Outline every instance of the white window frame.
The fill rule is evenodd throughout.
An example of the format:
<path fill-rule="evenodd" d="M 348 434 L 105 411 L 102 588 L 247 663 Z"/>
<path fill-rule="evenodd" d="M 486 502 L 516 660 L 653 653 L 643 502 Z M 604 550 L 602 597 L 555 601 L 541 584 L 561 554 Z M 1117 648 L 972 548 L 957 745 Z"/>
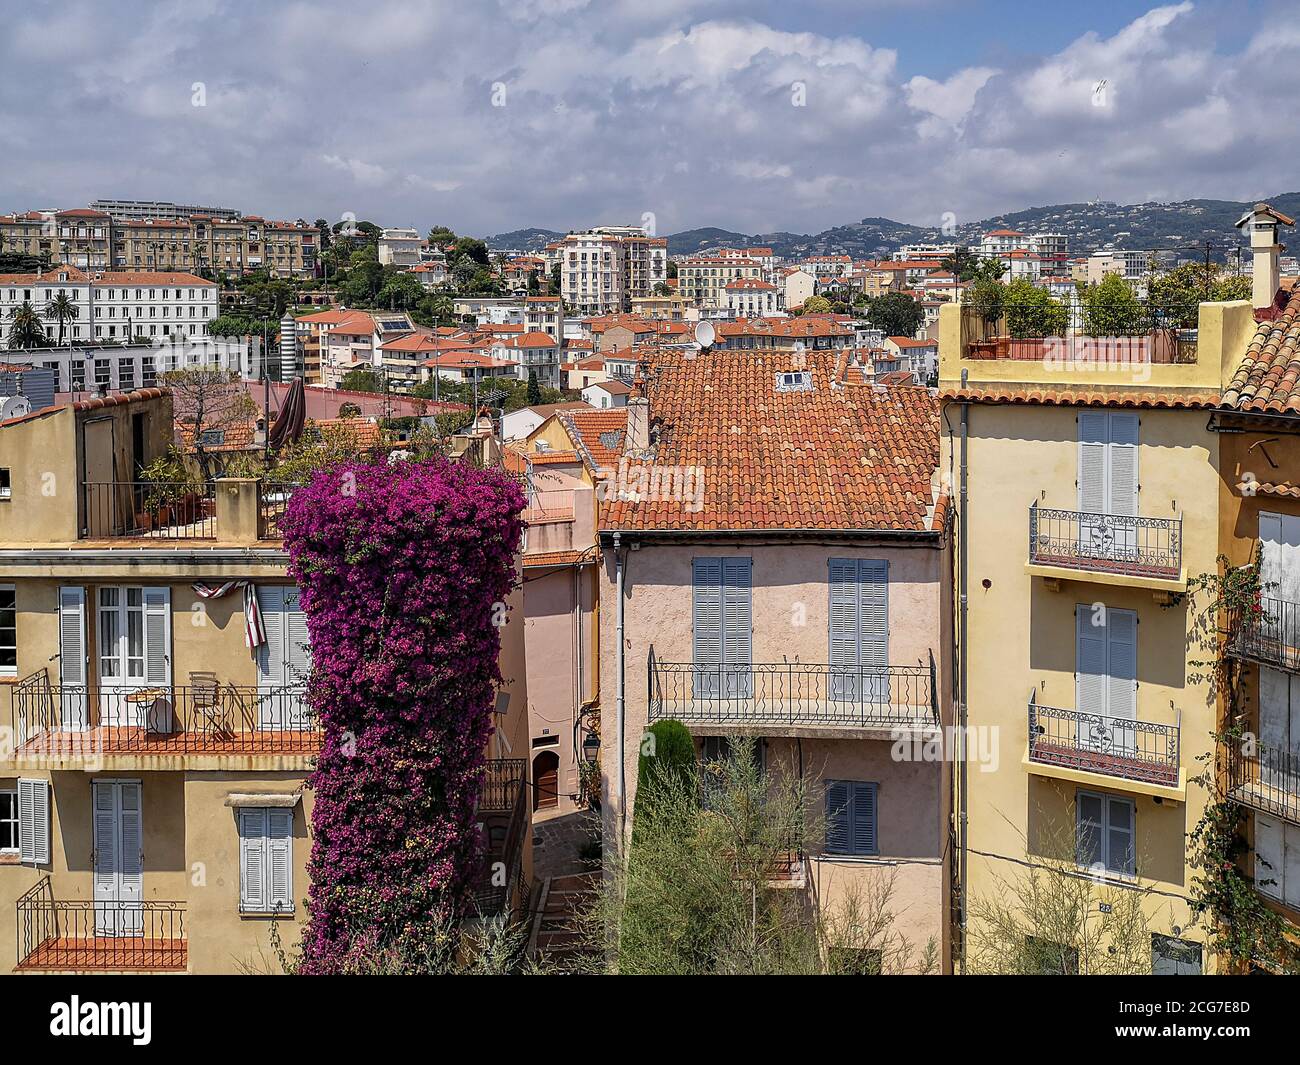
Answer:
<path fill-rule="evenodd" d="M 15 846 L 9 847 L 0 846 L 0 855 L 9 856 L 17 856 L 20 851 L 20 825 L 18 803 L 18 792 L 16 787 L 0 789 L 0 797 L 10 796 L 12 804 L 10 817 L 0 817 L 0 823 L 7 823 L 12 825 L 12 838 Z"/>
<path fill-rule="evenodd" d="M 1093 871 L 1093 867 L 1079 862 L 1078 857 L 1082 849 L 1080 834 L 1083 818 L 1081 800 L 1085 797 L 1100 800 L 1102 811 L 1100 830 L 1100 862 L 1107 876 L 1130 880 L 1136 877 L 1137 854 L 1136 803 L 1130 798 L 1080 788 L 1076 793 L 1076 823 L 1075 838 L 1076 862 L 1081 870 Z M 1130 842 L 1130 854 L 1123 860 L 1123 864 L 1118 864 L 1110 852 L 1110 838 L 1112 826 L 1110 820 L 1112 805 L 1126 806 L 1129 812 L 1128 827 Z"/>
<path fill-rule="evenodd" d="M 294 811 L 292 807 L 248 807 L 238 807 L 236 828 L 239 851 L 239 911 L 244 914 L 264 914 L 291 915 L 294 911 L 293 874 L 293 831 Z M 288 831 L 285 838 L 287 851 L 285 892 L 282 899 L 272 899 L 271 816 L 282 816 L 288 818 Z M 258 847 L 261 864 L 261 905 L 250 899 L 249 886 L 245 880 L 247 864 L 245 860 L 246 849 Z M 263 832 L 257 836 L 245 834 L 245 815 L 261 816 Z"/>
<path fill-rule="evenodd" d="M 12 584 L 0 583 L 0 593 L 11 593 L 14 597 L 14 613 L 13 646 L 15 661 L 12 666 L 0 664 L 0 677 L 16 677 L 18 672 L 17 667 L 17 609 L 16 586 Z M 3 641 L 3 630 L 0 630 L 0 647 L 8 646 Z"/>

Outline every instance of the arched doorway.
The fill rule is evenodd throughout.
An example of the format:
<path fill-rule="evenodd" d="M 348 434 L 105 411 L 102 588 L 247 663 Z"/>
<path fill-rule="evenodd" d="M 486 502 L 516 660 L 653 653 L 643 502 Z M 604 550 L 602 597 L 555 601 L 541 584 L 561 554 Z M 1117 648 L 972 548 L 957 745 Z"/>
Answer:
<path fill-rule="evenodd" d="M 543 751 L 535 757 L 533 765 L 534 795 L 534 810 L 553 809 L 558 806 L 558 779 L 559 761 L 558 754 L 553 751 Z"/>

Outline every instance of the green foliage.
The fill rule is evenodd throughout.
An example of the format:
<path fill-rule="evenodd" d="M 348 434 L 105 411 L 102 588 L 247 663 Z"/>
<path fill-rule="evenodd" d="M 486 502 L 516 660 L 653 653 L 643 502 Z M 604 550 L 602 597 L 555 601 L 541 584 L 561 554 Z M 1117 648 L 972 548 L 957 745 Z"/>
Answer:
<path fill-rule="evenodd" d="M 1067 307 L 1050 296 L 1045 290 L 1022 278 L 1012 281 L 1006 288 L 1003 306 L 1009 335 L 1013 338 L 1030 338 L 1064 336 L 1069 318 L 1069 312 Z"/>
<path fill-rule="evenodd" d="M 277 333 L 279 329 L 279 319 L 226 313 L 208 322 L 208 330 L 211 335 L 221 337 L 233 337 L 269 335 Z"/>
<path fill-rule="evenodd" d="M 805 301 L 802 307 L 802 313 L 807 314 L 816 314 L 829 313 L 831 310 L 831 302 L 823 296 L 815 295 Z"/>
<path fill-rule="evenodd" d="M 1184 263 L 1166 272 L 1153 274 L 1147 281 L 1148 302 L 1162 324 L 1178 328 L 1195 328 L 1198 323 L 1199 303 L 1251 299 L 1251 278 L 1243 276 L 1220 276 L 1220 266 L 1213 264 L 1207 269 L 1204 263 Z"/>
<path fill-rule="evenodd" d="M 866 319 L 872 327 L 881 330 L 887 336 L 914 337 L 919 329 L 924 317 L 920 304 L 910 295 L 900 292 L 889 292 L 869 300 L 866 312 Z"/>
<path fill-rule="evenodd" d="M 1100 337 L 1137 335 L 1149 329 L 1150 317 L 1138 297 L 1133 286 L 1119 274 L 1108 274 L 1100 283 L 1083 288 L 1080 294 L 1084 319 L 1084 332 L 1089 336 Z"/>
<path fill-rule="evenodd" d="M 653 796 L 658 780 L 668 778 L 679 780 L 689 787 L 696 779 L 696 756 L 694 742 L 688 729 L 679 721 L 665 718 L 648 727 L 641 745 L 638 766 L 638 809 L 643 809 L 641 802 L 648 795 Z"/>
<path fill-rule="evenodd" d="M 1001 278 L 1006 271 L 1006 267 L 997 258 L 983 258 L 966 247 L 958 247 L 955 251 L 944 257 L 940 262 L 941 269 L 952 273 L 961 282 L 981 281 L 995 281 Z"/>
<path fill-rule="evenodd" d="M 47 341 L 44 323 L 29 301 L 24 301 L 8 313 L 11 324 L 8 341 L 10 347 L 23 349 L 43 346 Z"/>
<path fill-rule="evenodd" d="M 540 404 L 542 399 L 542 395 L 540 386 L 535 370 L 530 369 L 528 374 L 527 385 L 527 395 L 528 405 L 532 406 Z"/>
<path fill-rule="evenodd" d="M 1003 317 L 1006 292 L 1005 286 L 996 280 L 984 278 L 974 282 L 966 296 L 966 305 L 982 318 L 987 325 L 994 326 Z"/>
<path fill-rule="evenodd" d="M 384 383 L 382 375 L 373 369 L 358 368 L 350 371 L 340 379 L 340 388 L 344 390 L 380 394 L 384 393 Z"/>

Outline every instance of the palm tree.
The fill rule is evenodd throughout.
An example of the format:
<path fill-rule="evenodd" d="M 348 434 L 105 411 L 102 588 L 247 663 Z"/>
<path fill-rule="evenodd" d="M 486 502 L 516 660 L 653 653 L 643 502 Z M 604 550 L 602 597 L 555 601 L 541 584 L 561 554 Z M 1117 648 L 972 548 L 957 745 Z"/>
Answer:
<path fill-rule="evenodd" d="M 60 291 L 58 295 L 48 301 L 45 310 L 45 317 L 58 323 L 58 335 L 57 344 L 61 346 L 64 340 L 65 328 L 68 322 L 77 318 L 79 314 L 79 309 L 65 293 Z"/>
<path fill-rule="evenodd" d="M 12 309 L 9 314 L 11 323 L 9 342 L 10 348 L 34 348 L 43 345 L 46 339 L 44 323 L 29 301 L 24 300 L 22 304 Z"/>

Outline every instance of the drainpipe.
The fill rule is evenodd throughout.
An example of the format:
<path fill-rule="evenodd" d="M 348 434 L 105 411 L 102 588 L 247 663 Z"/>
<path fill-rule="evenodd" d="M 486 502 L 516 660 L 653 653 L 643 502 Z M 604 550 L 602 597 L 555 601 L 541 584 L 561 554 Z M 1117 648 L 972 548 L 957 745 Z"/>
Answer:
<path fill-rule="evenodd" d="M 961 410 L 960 506 L 959 521 L 959 579 L 960 583 L 958 744 L 959 752 L 959 897 L 961 910 L 960 929 L 961 934 L 960 971 L 964 975 L 966 971 L 968 928 L 968 759 L 967 754 L 968 690 L 968 442 L 970 403 L 963 403 Z M 966 370 L 962 370 L 962 379 L 965 387 Z"/>
<path fill-rule="evenodd" d="M 618 850 L 622 854 L 626 828 L 625 718 L 624 635 L 624 571 L 620 533 L 614 532 L 613 540 L 616 574 L 616 662 L 615 667 L 616 699 L 616 746 L 619 822 Z"/>

